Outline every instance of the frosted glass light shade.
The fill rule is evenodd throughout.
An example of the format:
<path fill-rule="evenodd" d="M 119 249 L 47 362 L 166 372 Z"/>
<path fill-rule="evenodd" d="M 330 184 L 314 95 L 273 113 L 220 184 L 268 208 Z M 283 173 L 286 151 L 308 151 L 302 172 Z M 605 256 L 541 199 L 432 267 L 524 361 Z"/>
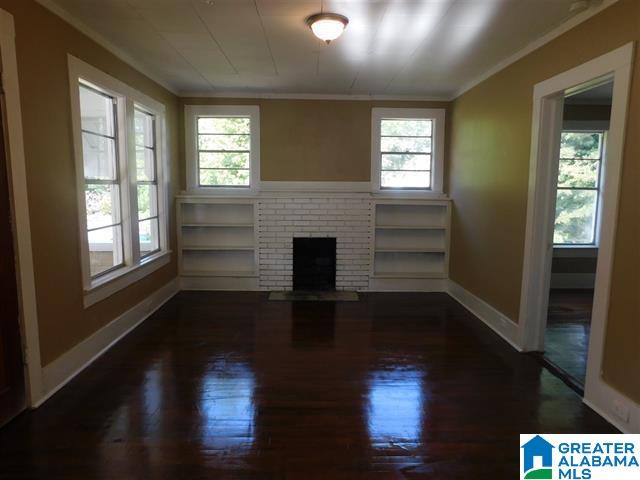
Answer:
<path fill-rule="evenodd" d="M 316 37 L 328 43 L 338 38 L 344 31 L 348 23 L 348 19 L 341 15 L 329 13 L 310 16 L 307 20 L 307 23 Z"/>

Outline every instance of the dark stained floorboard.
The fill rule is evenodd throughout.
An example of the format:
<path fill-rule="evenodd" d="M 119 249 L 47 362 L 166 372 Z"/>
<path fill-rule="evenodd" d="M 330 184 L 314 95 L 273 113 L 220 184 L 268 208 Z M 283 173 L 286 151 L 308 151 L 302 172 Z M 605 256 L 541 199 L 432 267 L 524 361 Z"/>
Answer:
<path fill-rule="evenodd" d="M 23 479 L 403 479 L 517 479 L 519 451 L 518 433 L 611 432 L 616 430 L 580 402 L 580 398 L 530 356 L 518 354 L 446 294 L 364 294 L 361 302 L 267 302 L 265 293 L 210 293 L 182 292 L 35 412 L 25 413 L 0 431 L 0 478 Z"/>
<path fill-rule="evenodd" d="M 551 290 L 549 300 L 549 312 L 547 325 L 545 333 L 545 347 L 544 358 L 562 371 L 562 373 L 583 387 L 585 382 L 587 365 L 587 359 L 593 299 L 593 290 Z"/>

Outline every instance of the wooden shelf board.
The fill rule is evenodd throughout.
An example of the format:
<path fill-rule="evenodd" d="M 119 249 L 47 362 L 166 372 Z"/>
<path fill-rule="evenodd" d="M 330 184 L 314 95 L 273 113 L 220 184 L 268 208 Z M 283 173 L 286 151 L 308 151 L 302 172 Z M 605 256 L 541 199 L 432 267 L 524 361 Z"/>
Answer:
<path fill-rule="evenodd" d="M 183 246 L 182 249 L 184 251 L 254 251 L 256 247 L 250 246 Z"/>
<path fill-rule="evenodd" d="M 255 224 L 251 223 L 240 224 L 228 223 L 183 223 L 182 226 L 184 228 L 253 228 Z"/>
<path fill-rule="evenodd" d="M 255 272 L 245 271 L 183 271 L 180 276 L 193 277 L 242 277 L 242 278 L 259 277 Z"/>
<path fill-rule="evenodd" d="M 442 226 L 432 225 L 428 226 L 424 225 L 420 226 L 418 225 L 376 225 L 375 228 L 378 229 L 401 230 L 446 230 L 447 228 L 446 226 Z"/>
<path fill-rule="evenodd" d="M 380 248 L 375 248 L 375 253 L 435 253 L 442 254 L 446 253 L 445 248 L 403 248 L 399 247 L 397 248 L 385 247 Z"/>

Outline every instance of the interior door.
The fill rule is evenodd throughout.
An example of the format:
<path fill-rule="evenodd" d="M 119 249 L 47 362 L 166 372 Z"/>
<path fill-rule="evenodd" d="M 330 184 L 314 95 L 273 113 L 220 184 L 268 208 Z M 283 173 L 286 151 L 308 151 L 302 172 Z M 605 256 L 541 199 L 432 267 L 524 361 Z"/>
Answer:
<path fill-rule="evenodd" d="M 19 318 L 19 311 L 12 227 L 10 197 L 8 178 L 4 112 L 4 96 L 0 94 L 2 108 L 0 112 L 0 425 L 4 424 L 25 408 L 25 391 Z"/>

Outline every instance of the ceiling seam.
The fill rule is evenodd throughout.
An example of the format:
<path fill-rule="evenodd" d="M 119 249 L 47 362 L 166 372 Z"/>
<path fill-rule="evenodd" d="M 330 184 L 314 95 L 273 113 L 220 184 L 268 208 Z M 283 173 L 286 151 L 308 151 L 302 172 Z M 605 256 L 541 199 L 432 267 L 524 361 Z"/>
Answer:
<path fill-rule="evenodd" d="M 192 62 L 187 59 L 174 45 L 169 42 L 155 26 L 142 14 L 138 8 L 131 4 L 129 0 L 126 0 L 126 2 L 132 10 L 136 11 L 140 15 L 144 22 L 148 24 L 152 31 L 158 36 L 176 52 L 197 74 L 213 89 L 216 89 L 212 82 L 209 81 Z"/>
<path fill-rule="evenodd" d="M 442 23 L 450 12 L 452 8 L 460 2 L 460 0 L 454 0 L 449 6 L 436 23 L 433 27 L 432 31 L 425 36 L 418 44 L 408 57 L 405 63 L 396 73 L 390 80 L 385 87 L 383 91 L 386 92 L 388 91 L 391 85 L 398 77 L 402 72 L 404 72 L 417 52 L 426 41 L 431 38 L 436 30 Z"/>
<path fill-rule="evenodd" d="M 190 2 L 189 5 L 204 27 L 212 40 L 216 45 L 232 69 L 237 76 L 239 72 L 226 53 L 219 42 L 215 37 L 213 33 L 198 11 L 194 6 L 192 2 Z"/>
<path fill-rule="evenodd" d="M 271 46 L 263 21 L 262 16 L 258 7 L 256 0 L 253 0 L 254 5 L 261 27 L 265 40 L 272 62 L 274 70 L 276 76 L 279 76 L 279 73 L 277 65 Z"/>
<path fill-rule="evenodd" d="M 383 13 L 380 17 L 380 19 L 377 25 L 371 41 L 371 45 L 373 45 L 378 36 L 381 26 L 388 11 L 390 7 L 390 4 L 387 4 Z M 355 86 L 355 85 L 359 78 L 362 70 L 362 68 L 359 68 L 354 77 L 349 90 L 351 92 Z M 367 53 L 368 55 L 372 55 L 374 50 L 372 46 Z"/>

